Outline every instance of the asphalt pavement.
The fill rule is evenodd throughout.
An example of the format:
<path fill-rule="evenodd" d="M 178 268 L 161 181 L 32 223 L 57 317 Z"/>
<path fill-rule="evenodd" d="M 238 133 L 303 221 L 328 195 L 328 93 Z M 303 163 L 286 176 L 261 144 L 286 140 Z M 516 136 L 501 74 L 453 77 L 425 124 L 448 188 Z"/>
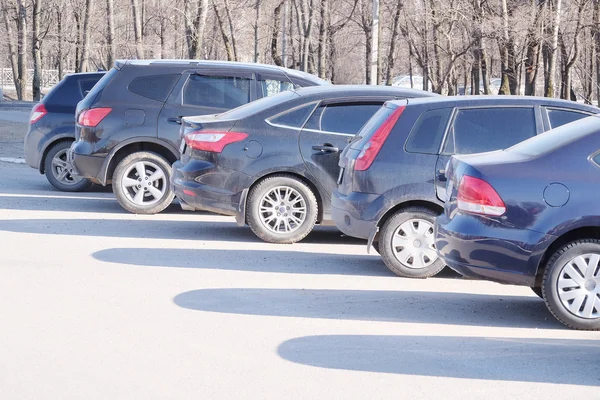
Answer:
<path fill-rule="evenodd" d="M 55 191 L 41 174 L 29 167 L 0 161 L 0 357 L 0 399 L 368 399 L 529 399 L 600 398 L 600 332 L 570 331 L 554 320 L 541 300 L 526 288 L 463 279 L 447 270 L 439 277 L 420 281 L 393 277 L 377 255 L 367 255 L 364 241 L 343 237 L 335 228 L 318 228 L 302 242 L 290 246 L 261 243 L 248 228 L 238 227 L 232 218 L 201 212 L 183 212 L 175 205 L 156 216 L 131 215 L 120 208 L 109 189 L 74 194 Z"/>

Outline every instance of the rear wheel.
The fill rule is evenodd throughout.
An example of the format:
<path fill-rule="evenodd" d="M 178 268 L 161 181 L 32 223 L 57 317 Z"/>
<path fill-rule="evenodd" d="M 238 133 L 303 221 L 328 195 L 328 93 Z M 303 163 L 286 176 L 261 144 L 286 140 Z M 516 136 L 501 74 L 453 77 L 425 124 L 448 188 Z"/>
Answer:
<path fill-rule="evenodd" d="M 71 141 L 62 141 L 52 146 L 46 155 L 44 163 L 44 169 L 46 177 L 49 183 L 57 189 L 66 192 L 77 192 L 85 190 L 91 186 L 92 182 L 85 178 L 73 174 L 73 167 L 67 160 L 67 153 L 72 143 Z"/>
<path fill-rule="evenodd" d="M 542 287 L 531 287 L 531 289 L 536 295 L 542 299 L 543 299 Z"/>
<path fill-rule="evenodd" d="M 388 219 L 383 226 L 379 238 L 379 251 L 385 264 L 391 271 L 400 276 L 414 278 L 425 278 L 433 276 L 440 272 L 444 267 L 443 260 L 438 257 L 435 248 L 433 226 L 436 213 L 428 209 L 419 207 L 413 207 L 399 211 Z"/>
<path fill-rule="evenodd" d="M 590 330 L 600 330 L 600 240 L 594 239 L 585 239 L 572 242 L 559 249 L 549 260 L 545 268 L 542 288 L 546 305 L 553 315 L 563 324 L 573 329 Z"/>
<path fill-rule="evenodd" d="M 126 210 L 136 214 L 154 214 L 160 212 L 170 205 L 174 198 L 174 195 L 170 188 L 170 181 L 171 167 L 168 161 L 158 154 L 149 152 L 136 152 L 124 158 L 117 166 L 114 172 L 112 186 L 118 202 Z"/>
<path fill-rule="evenodd" d="M 247 208 L 247 223 L 253 232 L 264 241 L 274 243 L 294 243 L 300 241 L 310 233 L 315 225 L 318 213 L 318 204 L 315 195 L 309 187 L 301 181 L 288 175 L 275 175 L 267 178 L 258 183 L 249 194 Z"/>

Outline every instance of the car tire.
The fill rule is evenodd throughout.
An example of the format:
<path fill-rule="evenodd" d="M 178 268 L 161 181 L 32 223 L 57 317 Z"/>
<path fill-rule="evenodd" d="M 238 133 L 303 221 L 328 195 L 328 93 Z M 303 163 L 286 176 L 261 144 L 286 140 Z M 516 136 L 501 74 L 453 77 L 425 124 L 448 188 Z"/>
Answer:
<path fill-rule="evenodd" d="M 44 172 L 49 183 L 58 190 L 66 192 L 80 192 L 90 187 L 93 183 L 88 179 L 72 174 L 72 167 L 67 161 L 67 153 L 73 141 L 62 141 L 53 145 L 47 152 L 44 162 Z"/>
<path fill-rule="evenodd" d="M 543 299 L 543 291 L 541 287 L 530 287 L 530 288 L 536 295 L 542 299 Z"/>
<path fill-rule="evenodd" d="M 380 253 L 379 242 L 377 241 L 373 241 L 372 245 L 371 246 L 378 254 L 382 254 Z"/>
<path fill-rule="evenodd" d="M 114 193 L 119 204 L 126 210 L 135 214 L 155 214 L 160 212 L 170 205 L 175 197 L 170 186 L 171 165 L 166 159 L 156 153 L 148 152 L 137 152 L 129 155 L 119 162 L 114 172 L 112 184 Z"/>
<path fill-rule="evenodd" d="M 254 234 L 266 242 L 284 244 L 296 243 L 306 237 L 312 230 L 316 222 L 318 214 L 318 203 L 314 192 L 303 182 L 298 179 L 288 175 L 276 175 L 264 179 L 254 186 L 249 193 L 246 212 L 248 225 Z"/>
<path fill-rule="evenodd" d="M 443 260 L 437 256 L 434 243 L 433 228 L 434 220 L 437 214 L 430 209 L 419 207 L 411 207 L 397 212 L 386 221 L 381 230 L 379 238 L 379 251 L 386 266 L 398 276 L 410 278 L 427 278 L 438 274 L 445 266 Z M 406 247 L 401 246 L 406 243 Z"/>
<path fill-rule="evenodd" d="M 581 330 L 600 330 L 600 270 L 598 266 L 600 259 L 600 239 L 584 239 L 572 242 L 564 246 L 554 253 L 546 265 L 543 280 L 543 296 L 547 306 L 554 317 L 569 328 Z M 590 258 L 598 256 L 597 261 Z"/>

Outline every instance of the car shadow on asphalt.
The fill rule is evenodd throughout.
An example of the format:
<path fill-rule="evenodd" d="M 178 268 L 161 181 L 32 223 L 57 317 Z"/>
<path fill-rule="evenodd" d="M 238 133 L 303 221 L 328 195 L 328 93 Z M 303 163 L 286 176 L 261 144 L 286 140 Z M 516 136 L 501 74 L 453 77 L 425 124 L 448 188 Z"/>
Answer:
<path fill-rule="evenodd" d="M 542 300 L 536 297 L 490 295 L 478 294 L 396 290 L 358 290 L 231 288 L 202 289 L 181 293 L 174 298 L 174 304 L 187 309 L 220 313 L 286 317 L 395 322 L 504 327 L 535 328 L 553 329 L 562 327 L 550 314 Z M 398 287 L 402 288 L 402 280 L 398 280 Z"/>
<path fill-rule="evenodd" d="M 600 386 L 600 341 L 564 339 L 429 336 L 356 335 L 321 335 L 300 337 L 285 341 L 278 348 L 278 353 L 283 359 L 299 364 L 331 369 L 439 377 L 562 384 Z"/>

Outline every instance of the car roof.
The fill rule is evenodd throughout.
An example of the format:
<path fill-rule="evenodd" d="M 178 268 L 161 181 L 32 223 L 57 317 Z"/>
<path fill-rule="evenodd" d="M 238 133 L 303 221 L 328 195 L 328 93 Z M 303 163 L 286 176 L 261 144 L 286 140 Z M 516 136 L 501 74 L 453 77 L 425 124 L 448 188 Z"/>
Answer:
<path fill-rule="evenodd" d="M 76 77 L 74 78 L 81 77 L 91 77 L 104 75 L 107 71 L 95 71 L 93 72 L 85 72 L 73 73 L 69 73 L 64 75 L 64 78 L 71 77 Z"/>
<path fill-rule="evenodd" d="M 262 73 L 273 72 L 283 72 L 289 76 L 320 83 L 322 85 L 329 85 L 331 83 L 314 75 L 305 72 L 278 66 L 258 63 L 252 63 L 228 61 L 205 60 L 159 59 L 155 60 L 151 59 L 149 60 L 116 60 L 115 65 L 119 68 L 124 65 L 143 66 L 155 66 L 159 67 L 170 66 L 177 66 L 183 68 L 187 67 L 191 68 L 204 66 L 228 68 L 232 67 L 239 70 L 243 70 Z"/>
<path fill-rule="evenodd" d="M 295 92 L 302 97 L 307 96 L 322 96 L 324 93 L 332 95 L 330 97 L 340 98 L 346 96 L 350 97 L 357 96 L 377 96 L 386 95 L 408 97 L 443 97 L 437 94 L 421 90 L 404 88 L 392 86 L 374 85 L 334 85 L 326 87 L 318 86 L 307 87 L 296 89 Z"/>
<path fill-rule="evenodd" d="M 597 114 L 600 110 L 596 107 L 568 100 L 531 96 L 503 95 L 470 95 L 468 96 L 443 96 L 428 98 L 417 98 L 401 101 L 397 101 L 393 100 L 388 102 L 399 106 L 404 105 L 408 102 L 408 105 L 435 105 L 441 107 L 445 106 L 452 107 L 483 106 L 506 105 L 512 105 L 516 106 L 521 105 L 527 106 L 536 105 L 540 105 L 554 107 L 561 107 L 588 111 Z"/>

